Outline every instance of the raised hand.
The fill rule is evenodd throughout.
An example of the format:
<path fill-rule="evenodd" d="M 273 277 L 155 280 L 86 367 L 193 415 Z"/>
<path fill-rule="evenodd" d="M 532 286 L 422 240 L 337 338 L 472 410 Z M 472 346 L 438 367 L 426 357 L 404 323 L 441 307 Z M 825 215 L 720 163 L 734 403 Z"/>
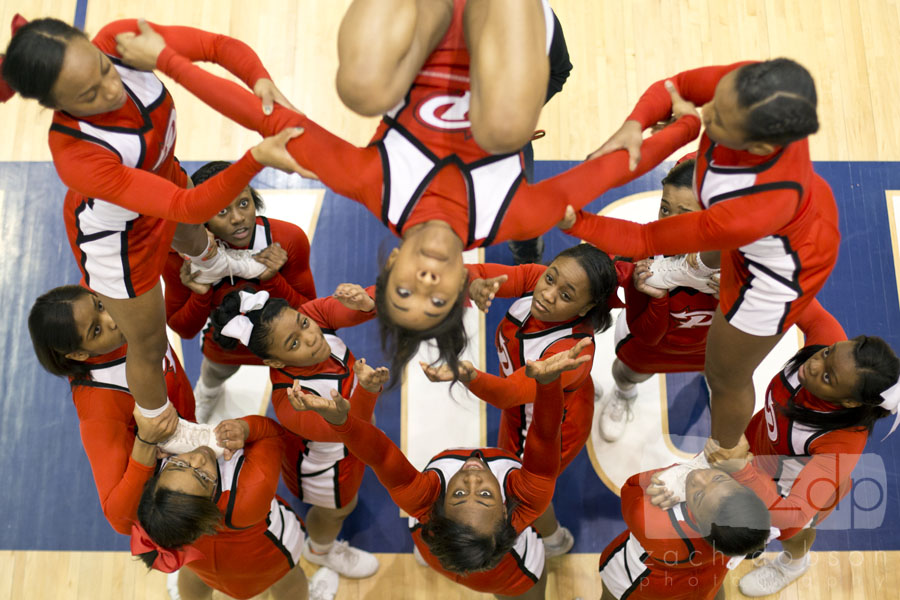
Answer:
<path fill-rule="evenodd" d="M 191 273 L 190 261 L 186 260 L 182 264 L 179 273 L 180 280 L 182 284 L 193 292 L 202 295 L 206 294 L 211 289 L 211 284 L 206 284 L 197 282 L 194 280 L 200 273 L 200 271 Z"/>
<path fill-rule="evenodd" d="M 387 367 L 379 367 L 374 369 L 367 364 L 364 358 L 360 358 L 354 362 L 353 369 L 356 375 L 358 383 L 367 391 L 374 394 L 380 392 L 383 386 L 389 379 L 390 373 Z"/>
<path fill-rule="evenodd" d="M 364 312 L 369 312 L 375 309 L 375 305 L 374 301 L 360 285 L 349 283 L 343 283 L 338 285 L 332 296 L 348 309 Z"/>
<path fill-rule="evenodd" d="M 651 504 L 665 510 L 679 503 L 682 500 L 675 496 L 673 492 L 669 490 L 655 473 L 651 478 L 651 484 L 646 488 L 646 492 L 650 499 Z"/>
<path fill-rule="evenodd" d="M 265 138 L 250 150 L 254 159 L 265 166 L 273 167 L 287 173 L 296 173 L 308 177 L 309 172 L 301 167 L 287 150 L 286 145 L 290 140 L 301 135 L 304 130 L 299 127 L 287 127 L 277 134 Z"/>
<path fill-rule="evenodd" d="M 571 205 L 568 205 L 566 208 L 565 214 L 562 220 L 557 223 L 557 227 L 562 230 L 566 231 L 574 226 L 577 220 L 577 213 Z"/>
<path fill-rule="evenodd" d="M 635 263 L 633 275 L 633 284 L 636 290 L 654 298 L 662 298 L 666 297 L 668 290 L 658 288 L 648 285 L 646 281 L 652 274 L 651 266 L 653 261 L 650 259 L 645 259 Z"/>
<path fill-rule="evenodd" d="M 581 356 L 578 355 L 593 342 L 592 336 L 582 339 L 568 351 L 555 354 L 541 361 L 527 361 L 526 368 L 526 375 L 543 384 L 549 383 L 556 379 L 562 372 L 576 369 L 581 365 L 588 362 L 593 358 L 588 354 Z"/>
<path fill-rule="evenodd" d="M 218 445 L 225 449 L 224 454 L 224 460 L 231 460 L 234 451 L 244 447 L 244 443 L 249 435 L 249 424 L 245 421 L 241 419 L 230 419 L 220 422 L 214 429 Z"/>
<path fill-rule="evenodd" d="M 613 152 L 624 148 L 629 153 L 629 170 L 634 171 L 636 168 L 641 158 L 641 146 L 643 139 L 643 133 L 641 124 L 637 121 L 631 120 L 627 120 L 608 140 L 595 151 L 588 156 L 587 161 Z"/>
<path fill-rule="evenodd" d="M 142 18 L 137 21 L 140 34 L 135 34 L 130 32 L 119 34 L 115 37 L 117 45 L 116 50 L 125 64 L 140 70 L 151 71 L 155 69 L 158 57 L 166 45 L 165 40 Z"/>
<path fill-rule="evenodd" d="M 260 78 L 253 87 L 254 94 L 261 99 L 262 108 L 264 115 L 270 115 L 273 110 L 273 106 L 275 102 L 298 113 L 302 112 L 291 104 L 289 100 L 283 95 L 271 79 L 265 78 Z"/>
<path fill-rule="evenodd" d="M 699 118 L 700 116 L 694 104 L 682 98 L 675 87 L 674 82 L 667 80 L 664 85 L 666 89 L 669 93 L 672 101 L 672 110 L 673 118 L 677 120 L 680 117 L 691 114 Z"/>
<path fill-rule="evenodd" d="M 509 278 L 506 274 L 495 277 L 484 279 L 479 278 L 472 281 L 469 287 L 469 297 L 481 311 L 487 313 L 493 299 L 500 286 Z"/>
<path fill-rule="evenodd" d="M 341 425 L 346 422 L 350 408 L 350 403 L 335 390 L 331 390 L 331 398 L 328 399 L 300 390 L 299 381 L 295 381 L 293 388 L 287 391 L 289 399 L 296 410 L 310 410 L 317 413 L 328 422 L 334 425 Z"/>
<path fill-rule="evenodd" d="M 252 257 L 258 262 L 264 264 L 267 268 L 259 277 L 260 281 L 265 281 L 270 279 L 275 276 L 288 260 L 288 252 L 281 247 L 280 243 L 275 242 Z"/>
<path fill-rule="evenodd" d="M 452 371 L 448 365 L 444 364 L 433 366 L 421 361 L 419 363 L 426 377 L 433 382 L 448 382 L 453 380 L 453 375 Z M 477 375 L 477 370 L 470 361 L 464 360 L 459 363 L 459 381 L 466 384 L 472 381 Z"/>

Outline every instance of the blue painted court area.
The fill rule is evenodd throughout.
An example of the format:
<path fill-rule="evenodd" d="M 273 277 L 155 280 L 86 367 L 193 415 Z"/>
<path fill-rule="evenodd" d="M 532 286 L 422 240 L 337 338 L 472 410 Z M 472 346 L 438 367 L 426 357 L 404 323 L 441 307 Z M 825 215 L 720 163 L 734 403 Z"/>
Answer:
<path fill-rule="evenodd" d="M 37 296 L 53 286 L 77 282 L 80 277 L 63 229 L 61 206 L 65 191 L 49 163 L 0 163 L 0 230 L 8 246 L 1 265 L 0 305 L 7 316 L 0 331 L 4 349 L 0 370 L 3 403 L 0 409 L 0 472 L 4 484 L 0 499 L 0 549 L 45 550 L 126 550 L 128 540 L 114 533 L 102 516 L 89 465 L 81 446 L 77 419 L 66 383 L 43 372 L 33 355 L 26 325 L 28 310 Z M 900 166 L 896 163 L 869 163 L 817 162 L 817 170 L 831 183 L 839 203 L 843 238 L 838 266 L 818 298 L 839 319 L 851 337 L 863 333 L 879 335 L 900 350 L 900 318 L 885 191 L 900 188 Z M 889 424 L 882 421 L 871 437 L 866 456 L 854 473 L 855 489 L 820 531 L 815 550 L 900 550 L 900 489 L 900 433 L 881 443 Z M 379 259 L 397 243 L 393 236 L 361 206 L 327 192 L 312 246 L 312 268 L 320 295 L 344 281 L 372 285 Z M 601 482 L 583 451 L 559 479 L 555 504 L 558 518 L 576 534 L 575 552 L 599 552 L 623 528 L 618 497 Z M 357 511 L 347 520 L 342 536 L 361 547 L 375 552 L 409 552 L 412 548 L 405 521 L 371 472 L 367 471 Z M 682 438 L 705 437 L 709 424 L 705 386 L 698 374 L 667 377 L 670 435 L 677 446 Z M 355 354 L 374 364 L 384 364 L 374 322 L 341 333 Z M 400 440 L 400 392 L 384 394 L 376 410 L 377 423 L 395 442 Z M 641 179 L 609 193 L 588 208 L 595 210 L 630 194 L 657 189 L 665 169 L 659 168 Z M 200 353 L 196 341 L 184 341 L 185 367 L 194 382 L 199 372 Z M 545 258 L 550 258 L 575 241 L 555 230 L 546 235 Z M 298 182 L 268 171 L 254 181 L 258 188 L 285 188 Z M 565 162 L 539 162 L 536 166 L 537 179 L 549 177 L 572 165 Z M 487 317 L 487 335 L 493 334 L 509 301 L 497 301 Z M 486 249 L 486 261 L 511 263 L 511 256 L 505 245 Z M 495 440 L 499 414 L 489 408 L 489 443 Z M 487 370 L 497 373 L 498 361 L 489 341 L 487 356 Z M 685 440 L 682 450 L 698 450 Z M 189 173 L 201 163 L 184 165 Z M 318 186 L 317 182 L 302 181 L 301 185 Z"/>

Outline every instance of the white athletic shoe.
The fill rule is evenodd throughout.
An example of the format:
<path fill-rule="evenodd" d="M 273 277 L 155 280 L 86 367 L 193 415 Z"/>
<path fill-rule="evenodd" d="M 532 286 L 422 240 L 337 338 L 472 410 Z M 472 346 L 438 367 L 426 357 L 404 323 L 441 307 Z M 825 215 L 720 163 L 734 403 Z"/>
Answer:
<path fill-rule="evenodd" d="M 170 600 L 181 600 L 180 593 L 178 587 L 179 569 L 174 572 L 167 574 L 166 579 L 166 586 Z"/>
<path fill-rule="evenodd" d="M 327 554 L 317 554 L 312 551 L 308 539 L 302 551 L 303 557 L 308 561 L 328 568 L 343 576 L 350 578 L 362 578 L 369 577 L 375 574 L 379 567 L 379 561 L 373 554 L 350 546 L 348 542 L 336 540 Z"/>
<path fill-rule="evenodd" d="M 214 451 L 217 457 L 223 456 L 224 449 L 217 444 L 213 425 L 187 422 L 183 419 L 179 419 L 178 425 L 172 437 L 159 444 L 159 448 L 168 454 L 180 454 L 191 451 L 201 446 L 208 446 Z"/>
<path fill-rule="evenodd" d="M 719 271 L 715 269 L 711 269 L 702 264 L 695 268 L 687 262 L 687 255 L 672 256 L 654 259 L 650 266 L 651 276 L 644 281 L 647 285 L 657 288 L 667 290 L 679 287 L 687 287 L 696 289 L 701 292 L 712 294 L 716 292 L 709 284 L 709 278 Z"/>
<path fill-rule="evenodd" d="M 779 558 L 772 560 L 766 560 L 764 564 L 751 571 L 741 578 L 739 582 L 739 589 L 745 596 L 754 597 L 764 596 L 775 594 L 807 572 L 810 567 L 810 562 L 807 554 L 804 566 L 794 569 L 789 568 L 784 566 Z"/>
<path fill-rule="evenodd" d="M 428 563 L 424 559 L 422 555 L 417 546 L 414 545 L 413 552 L 414 558 L 417 564 L 423 567 L 429 567 Z"/>
<path fill-rule="evenodd" d="M 321 567 L 316 572 L 308 581 L 309 587 L 309 600 L 333 600 L 337 593 L 339 586 L 339 577 L 337 573 L 326 567 Z"/>
<path fill-rule="evenodd" d="M 206 386 L 200 377 L 193 390 L 195 405 L 195 416 L 198 423 L 207 423 L 210 416 L 225 394 L 225 388 L 223 384 L 212 388 Z"/>
<path fill-rule="evenodd" d="M 226 277 L 237 277 L 245 279 L 254 279 L 263 273 L 267 267 L 253 258 L 255 251 L 251 250 L 239 250 L 227 248 L 220 245 L 216 255 L 207 261 L 191 261 L 191 273 L 198 273 L 194 279 L 198 283 L 213 284 Z"/>
<path fill-rule="evenodd" d="M 568 553 L 572 548 L 574 544 L 574 538 L 570 530 L 563 526 L 559 525 L 558 531 L 561 531 L 561 538 L 559 543 L 553 544 L 548 543 L 547 538 L 542 539 L 545 550 L 545 557 L 549 559 L 558 556 Z"/>
<path fill-rule="evenodd" d="M 608 442 L 612 443 L 617 441 L 623 435 L 628 423 L 633 420 L 634 416 L 632 407 L 637 396 L 636 387 L 633 396 L 628 397 L 624 397 L 615 390 L 611 393 L 609 399 L 602 409 L 599 419 L 599 427 L 602 437 Z"/>

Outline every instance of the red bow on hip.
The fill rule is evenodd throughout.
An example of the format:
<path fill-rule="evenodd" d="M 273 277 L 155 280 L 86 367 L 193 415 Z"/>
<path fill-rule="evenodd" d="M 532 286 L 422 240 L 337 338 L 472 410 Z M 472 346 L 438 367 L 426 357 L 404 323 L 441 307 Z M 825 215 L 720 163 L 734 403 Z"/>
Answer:
<path fill-rule="evenodd" d="M 171 550 L 161 547 L 154 542 L 140 524 L 136 522 L 132 525 L 131 544 L 131 553 L 136 556 L 152 551 L 157 551 L 157 556 L 153 563 L 153 568 L 166 573 L 171 573 L 176 571 L 186 564 L 206 557 L 203 553 L 189 545 L 181 549 Z"/>
<path fill-rule="evenodd" d="M 11 98 L 16 92 L 0 77 L 0 102 L 5 102 Z M 21 27 L 29 22 L 18 13 L 12 18 L 11 27 L 12 36 L 14 36 Z M 3 59 L 4 57 L 0 54 L 0 68 L 2 68 Z"/>

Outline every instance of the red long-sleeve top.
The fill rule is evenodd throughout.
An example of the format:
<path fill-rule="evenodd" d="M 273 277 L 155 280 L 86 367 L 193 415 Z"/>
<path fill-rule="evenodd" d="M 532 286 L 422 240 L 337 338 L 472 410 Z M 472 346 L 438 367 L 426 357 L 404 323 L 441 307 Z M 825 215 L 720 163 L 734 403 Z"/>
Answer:
<path fill-rule="evenodd" d="M 76 118 L 59 111 L 55 112 L 49 138 L 49 144 L 55 167 L 63 183 L 72 191 L 85 197 L 101 199 L 138 213 L 184 223 L 204 223 L 236 197 L 262 167 L 249 152 L 220 175 L 192 189 L 183 188 L 187 179 L 174 156 L 174 108 L 166 91 L 162 115 L 156 108 L 146 115 L 129 98 L 119 110 L 92 116 Z M 165 38 L 168 44 L 191 59 L 217 62 L 252 87 L 260 78 L 269 78 L 257 55 L 245 44 L 235 39 L 192 28 L 154 25 L 153 28 Z M 79 137 L 82 124 L 101 129 L 143 131 L 144 159 L 137 169 L 124 165 L 119 154 L 99 144 Z M 140 33 L 134 19 L 113 22 L 102 29 L 92 41 L 100 51 L 112 57 L 117 57 L 115 36 L 124 32 Z M 155 156 L 161 149 L 167 152 L 164 156 Z M 152 129 L 144 132 L 149 119 Z"/>
<path fill-rule="evenodd" d="M 562 415 L 562 389 L 558 378 L 547 385 L 538 384 L 535 400 L 534 420 L 530 429 L 521 468 L 510 473 L 506 481 L 506 494 L 515 497 L 521 503 L 514 509 L 512 524 L 517 532 L 521 532 L 545 511 L 552 497 L 559 468 L 560 426 Z M 442 482 L 438 474 L 433 471 L 419 472 L 407 459 L 400 449 L 380 430 L 368 422 L 349 416 L 344 424 L 332 427 L 350 451 L 371 467 L 396 504 L 410 515 L 423 523 L 427 521 L 433 504 L 440 495 Z"/>
<path fill-rule="evenodd" d="M 315 285 L 309 265 L 310 245 L 306 234 L 294 224 L 279 220 L 258 216 L 256 220 L 256 230 L 248 241 L 248 247 L 262 249 L 277 241 L 288 254 L 287 261 L 273 277 L 265 281 L 235 278 L 233 285 L 227 277 L 213 286 L 204 294 L 195 293 L 181 283 L 180 272 L 183 260 L 177 253 L 170 253 L 163 274 L 166 286 L 165 293 L 167 324 L 184 339 L 192 338 L 201 331 L 213 309 L 221 303 L 225 295 L 236 289 L 243 289 L 249 285 L 256 290 L 267 290 L 272 298 L 283 298 L 292 306 L 299 306 L 316 297 Z M 215 344 L 210 335 L 206 337 L 204 345 Z M 257 237 L 265 238 L 257 241 Z"/>
<path fill-rule="evenodd" d="M 787 419 L 780 409 L 786 408 L 790 399 L 800 407 L 822 412 L 831 412 L 843 408 L 817 398 L 802 387 L 796 377 L 785 369 L 774 377 L 767 388 L 765 408 L 754 415 L 745 433 L 754 457 L 751 463 L 732 475 L 736 480 L 755 491 L 770 509 L 773 526 L 783 530 L 804 527 L 819 511 L 828 511 L 849 490 L 850 476 L 866 444 L 868 431 L 850 428 L 830 431 L 821 431 Z M 815 300 L 804 313 L 798 324 L 805 333 L 807 345 L 828 345 L 847 339 L 843 329 L 836 319 Z M 797 474 L 787 496 L 783 498 L 774 480 Z"/>
<path fill-rule="evenodd" d="M 825 184 L 812 171 L 807 140 L 799 140 L 780 148 L 773 155 L 759 156 L 743 151 L 735 151 L 712 142 L 704 131 L 697 156 L 695 179 L 704 210 L 680 215 L 642 225 L 628 221 L 579 212 L 577 223 L 566 233 L 584 239 L 613 254 L 638 258 L 659 254 L 671 255 L 706 250 L 733 250 L 771 234 L 802 235 L 815 219 L 810 208 L 811 192 Z M 729 72 L 749 63 L 741 62 L 730 65 L 699 68 L 683 72 L 669 78 L 683 97 L 699 106 L 711 100 L 720 79 Z M 704 177 L 712 162 L 721 167 L 757 167 L 761 169 L 754 181 L 743 182 L 748 186 L 742 194 L 716 198 L 714 189 L 704 190 Z M 644 129 L 671 115 L 671 99 L 662 80 L 649 87 L 627 119 L 639 121 Z M 818 194 L 828 198 L 831 192 Z"/>
<path fill-rule="evenodd" d="M 109 365 L 120 365 L 120 377 L 112 383 L 102 384 L 89 378 L 70 379 L 73 402 L 77 411 L 82 442 L 91 467 L 103 514 L 117 532 L 130 535 L 131 515 L 136 514 L 141 489 L 155 469 L 141 464 L 131 458 L 135 437 L 136 423 L 133 417 L 134 399 L 125 385 L 124 360 L 127 350 L 127 344 L 114 351 L 87 361 L 93 368 L 103 368 Z M 165 375 L 168 397 L 182 418 L 194 421 L 194 401 L 191 385 L 176 355 L 169 350 Z"/>
<path fill-rule="evenodd" d="M 528 239 L 547 231 L 563 217 L 566 206 L 582 207 L 609 189 L 623 184 L 645 173 L 699 133 L 699 118 L 689 115 L 646 140 L 642 147 L 643 159 L 635 172 L 629 171 L 627 153 L 620 151 L 585 162 L 562 174 L 533 185 L 523 183 L 516 188 L 495 234 L 483 239 L 471 239 L 468 191 L 465 180 L 451 161 L 433 177 L 400 228 L 388 226 L 398 237 L 410 227 L 432 220 L 440 220 L 448 223 L 468 248 L 479 247 L 489 238 L 491 244 L 510 239 Z M 378 218 L 383 218 L 383 185 L 382 158 L 376 145 L 358 149 L 324 130 L 307 117 L 276 105 L 271 116 L 262 116 L 254 96 L 240 86 L 199 69 L 173 48 L 166 47 L 157 60 L 157 67 L 213 108 L 245 127 L 266 135 L 280 131 L 286 127 L 304 127 L 304 133 L 288 143 L 287 148 L 300 165 L 315 172 L 322 182 L 337 193 L 361 203 Z"/>

